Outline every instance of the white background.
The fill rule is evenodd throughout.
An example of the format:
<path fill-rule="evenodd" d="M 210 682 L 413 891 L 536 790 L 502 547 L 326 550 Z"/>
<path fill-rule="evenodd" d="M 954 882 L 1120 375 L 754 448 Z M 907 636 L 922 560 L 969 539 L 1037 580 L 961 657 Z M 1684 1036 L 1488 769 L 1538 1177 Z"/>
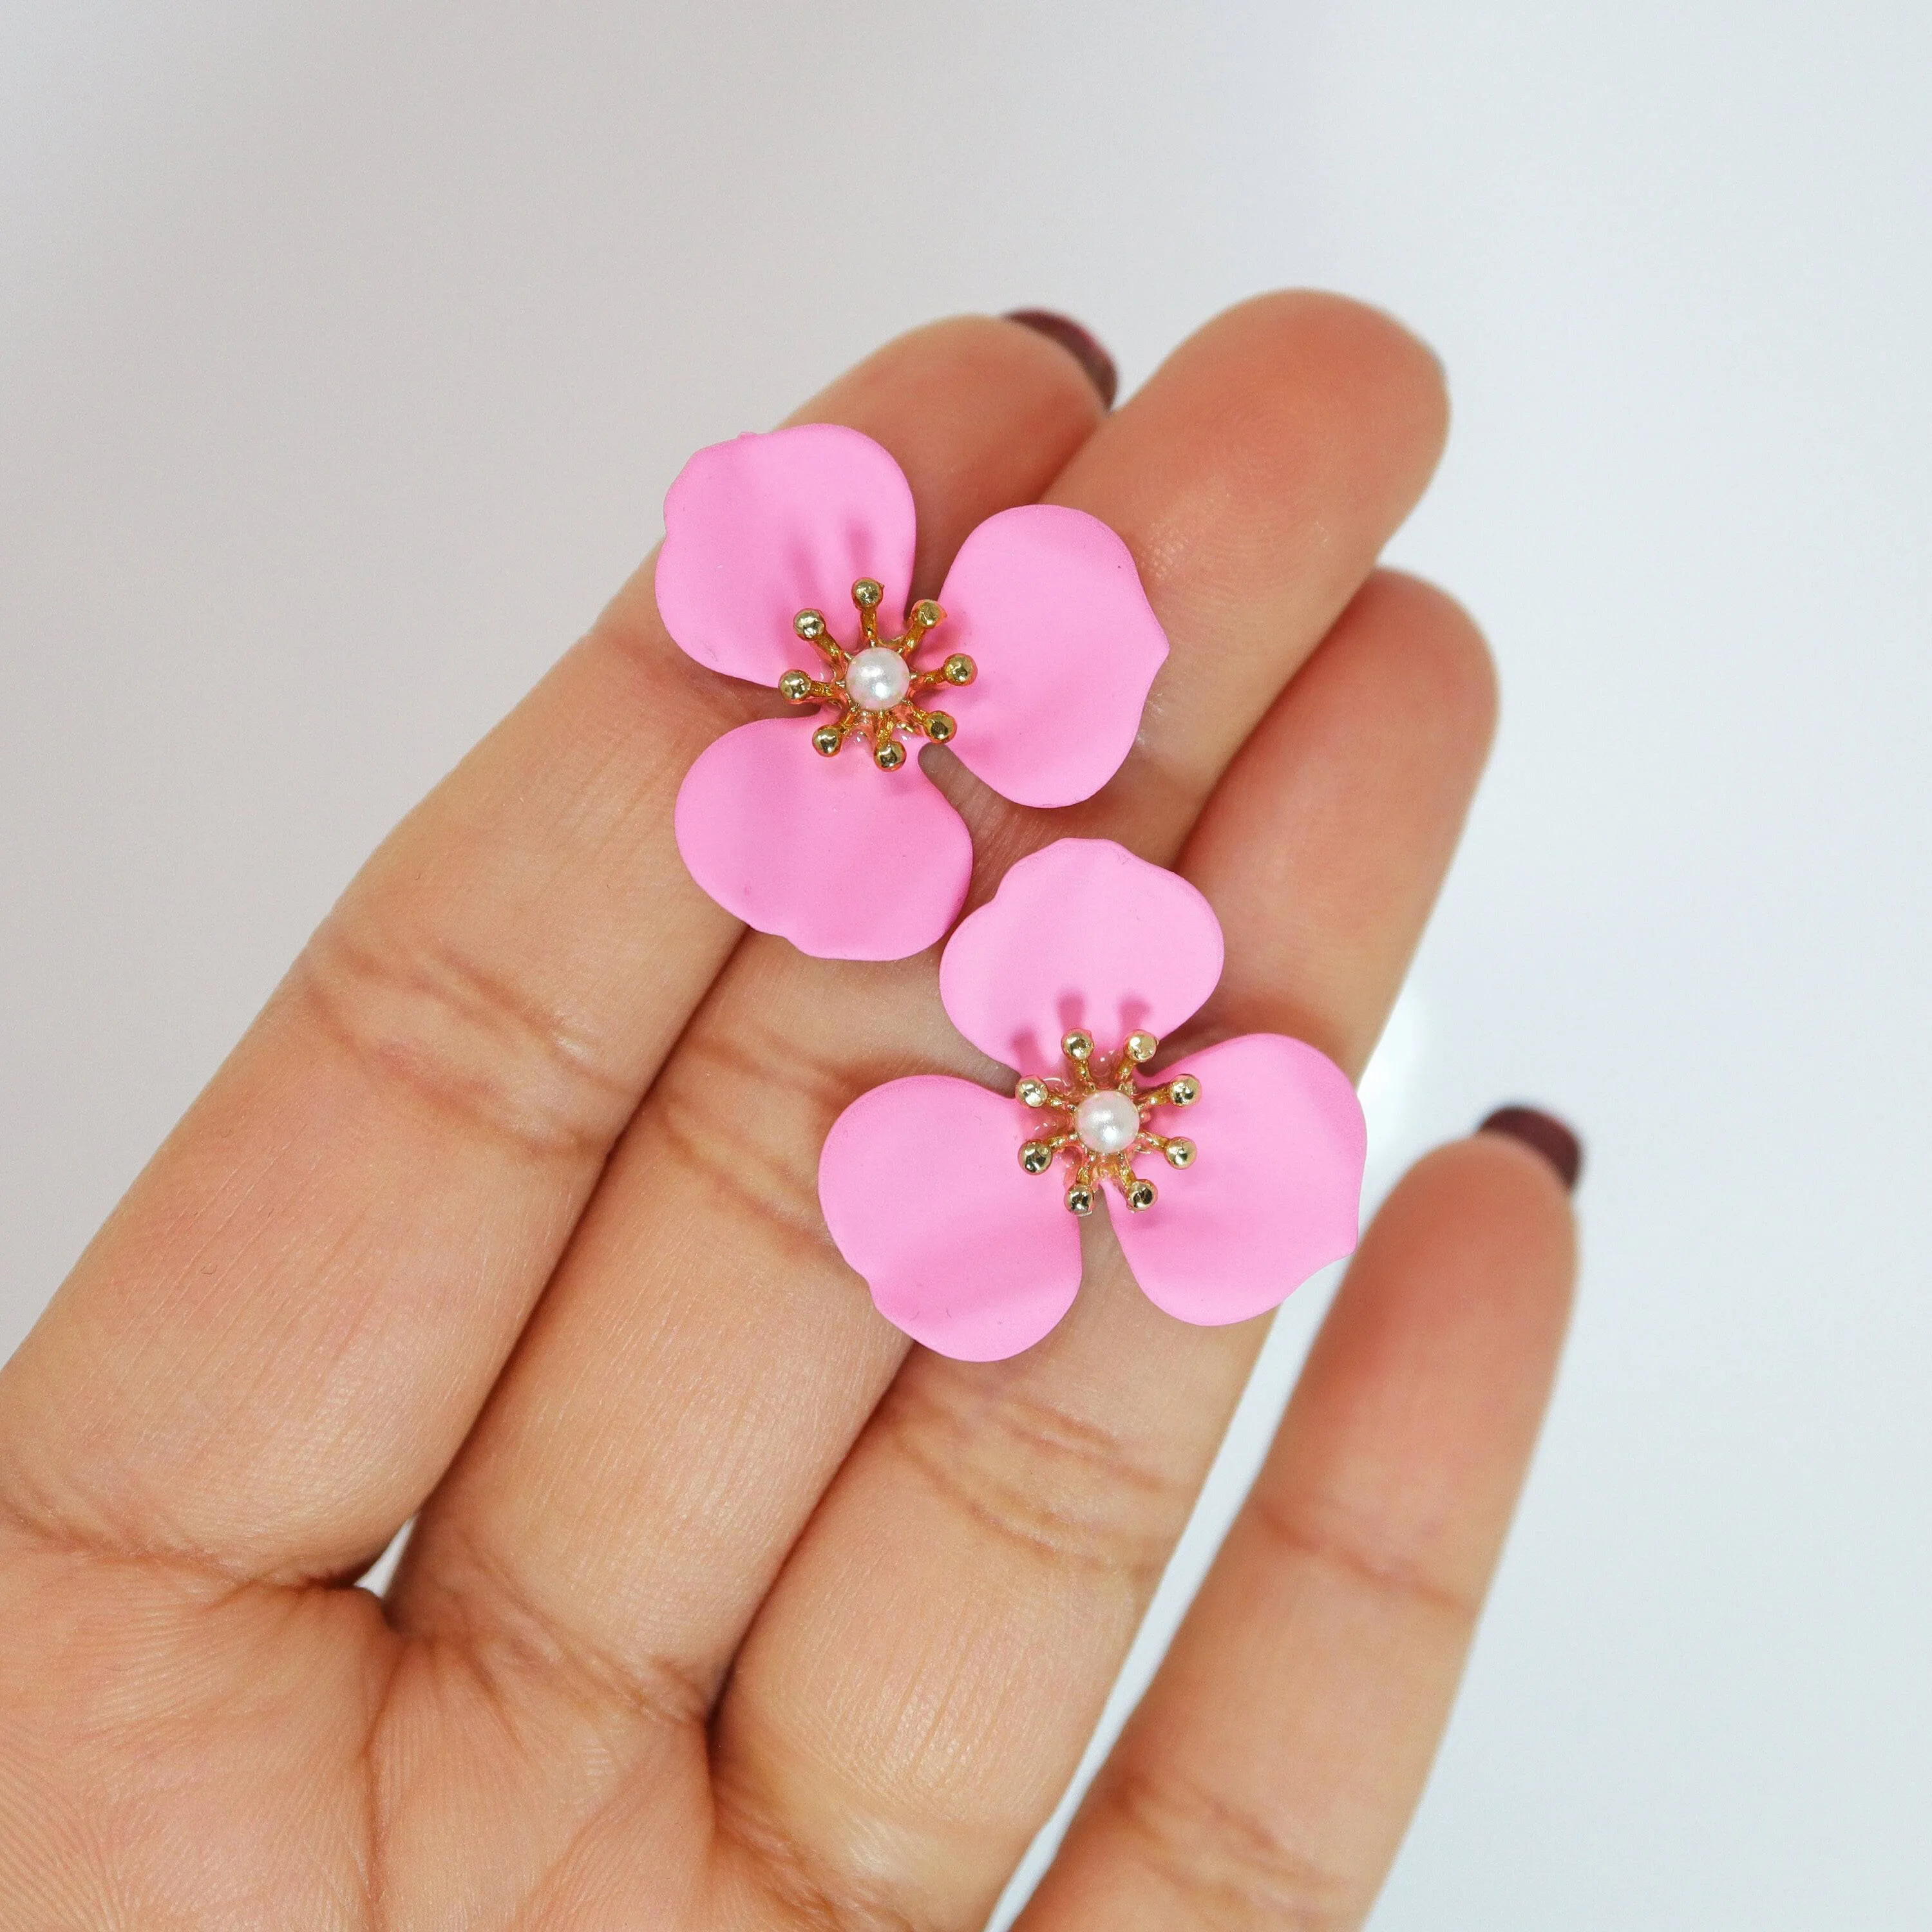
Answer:
<path fill-rule="evenodd" d="M 1551 1103 L 1588 1136 L 1584 1296 L 1550 1427 L 1438 1771 L 1375 1923 L 1397 1928 L 1919 1928 L 1931 1922 L 1931 1325 L 1924 1290 L 1932 487 L 1932 13 L 1910 4 L 1252 4 L 518 6 L 8 2 L 0 17 L 0 1342 L 10 1346 L 370 844 L 578 632 L 655 538 L 662 489 L 692 448 L 776 417 L 888 332 L 940 312 L 1046 304 L 1090 322 L 1134 381 L 1216 306 L 1284 282 L 1340 286 L 1401 313 L 1447 359 L 1457 420 L 1439 482 L 1394 554 L 1453 586 L 1486 623 L 1504 668 L 1500 748 L 1374 1096 L 1382 1168 L 1510 1097 Z M 1321 1298 L 1292 1303 L 1247 1423 L 1264 1422 Z"/>

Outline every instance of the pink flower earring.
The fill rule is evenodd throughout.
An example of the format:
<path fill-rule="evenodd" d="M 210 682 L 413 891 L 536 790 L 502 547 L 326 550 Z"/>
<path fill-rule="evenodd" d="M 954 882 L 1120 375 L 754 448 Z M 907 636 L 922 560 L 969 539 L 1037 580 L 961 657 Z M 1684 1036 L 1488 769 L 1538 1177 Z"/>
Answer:
<path fill-rule="evenodd" d="M 968 536 L 936 598 L 908 604 L 914 566 L 916 516 L 910 486 L 891 455 L 866 436 L 836 425 L 806 425 L 736 439 L 694 455 L 669 490 L 655 591 L 666 628 L 686 653 L 713 670 L 769 685 L 814 718 L 756 721 L 725 734 L 695 760 L 678 794 L 674 825 L 680 854 L 700 888 L 746 922 L 820 957 L 884 960 L 911 956 L 940 939 L 963 903 L 973 856 L 965 824 L 918 766 L 918 741 L 946 744 L 987 785 L 1022 806 L 1060 807 L 1090 796 L 1119 769 L 1132 743 L 1150 683 L 1168 648 L 1124 544 L 1097 519 L 1066 507 L 1032 505 L 995 514 Z M 841 642 L 833 614 L 848 602 L 856 609 Z"/>
<path fill-rule="evenodd" d="M 820 1155 L 820 1199 L 832 1239 L 887 1318 L 924 1345 L 958 1360 L 1000 1360 L 1041 1340 L 1071 1306 L 1082 1280 L 1081 1223 L 1103 1198 L 1130 1268 L 1150 1301 L 1184 1322 L 1215 1326 L 1261 1314 L 1355 1245 L 1366 1142 L 1362 1113 L 1346 1075 L 1310 1045 L 1268 1033 L 1232 1037 L 1149 1076 L 1160 1038 L 1197 1012 L 1220 980 L 1224 951 L 1219 921 L 1196 888 L 1111 842 L 1065 839 L 1016 862 L 990 902 L 959 924 L 940 959 L 940 994 L 951 1021 L 970 1042 L 1019 1076 L 1010 1096 L 961 1078 L 925 1075 L 892 1080 L 860 1096 L 835 1121 Z M 1139 1169 L 1164 1162 L 1159 1185 Z"/>

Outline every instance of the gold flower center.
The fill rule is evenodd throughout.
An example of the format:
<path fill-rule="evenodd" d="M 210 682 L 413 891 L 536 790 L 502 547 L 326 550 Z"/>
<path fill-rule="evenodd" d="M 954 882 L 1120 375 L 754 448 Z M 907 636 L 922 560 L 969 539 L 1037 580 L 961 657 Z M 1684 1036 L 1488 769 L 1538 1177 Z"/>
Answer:
<path fill-rule="evenodd" d="M 1042 1132 L 1028 1140 L 1018 1151 L 1022 1166 L 1030 1174 L 1044 1174 L 1063 1154 L 1074 1171 L 1064 1198 L 1068 1210 L 1082 1217 L 1093 1212 L 1102 1181 L 1112 1181 L 1132 1212 L 1144 1211 L 1157 1199 L 1156 1188 L 1134 1171 L 1133 1160 L 1142 1152 L 1157 1150 L 1177 1171 L 1192 1166 L 1198 1150 L 1191 1139 L 1164 1137 L 1149 1125 L 1156 1108 L 1190 1106 L 1200 1096 L 1198 1080 L 1185 1074 L 1147 1088 L 1141 1084 L 1138 1069 L 1157 1054 L 1160 1042 L 1144 1030 L 1131 1033 L 1117 1054 L 1097 1057 L 1091 1036 L 1078 1030 L 1066 1035 L 1060 1043 L 1068 1072 L 1058 1079 L 1024 1076 L 1016 1086 L 1016 1097 L 1023 1106 L 1054 1117 Z"/>
<path fill-rule="evenodd" d="M 878 634 L 878 611 L 884 592 L 878 581 L 864 577 L 853 583 L 850 596 L 859 614 L 862 640 L 849 652 L 832 636 L 824 614 L 814 608 L 800 610 L 793 620 L 795 634 L 817 648 L 826 660 L 830 676 L 820 680 L 801 670 L 788 670 L 778 682 L 779 693 L 790 704 L 829 706 L 832 713 L 812 734 L 813 748 L 827 758 L 836 756 L 850 736 L 868 741 L 876 765 L 889 772 L 904 765 L 907 754 L 898 734 L 910 731 L 939 745 L 951 742 L 956 733 L 956 720 L 946 712 L 924 710 L 914 700 L 919 694 L 944 685 L 962 687 L 972 683 L 976 670 L 970 657 L 955 653 L 935 670 L 914 670 L 909 662 L 929 632 L 944 620 L 945 613 L 933 599 L 921 599 L 912 606 L 903 635 L 882 640 Z"/>

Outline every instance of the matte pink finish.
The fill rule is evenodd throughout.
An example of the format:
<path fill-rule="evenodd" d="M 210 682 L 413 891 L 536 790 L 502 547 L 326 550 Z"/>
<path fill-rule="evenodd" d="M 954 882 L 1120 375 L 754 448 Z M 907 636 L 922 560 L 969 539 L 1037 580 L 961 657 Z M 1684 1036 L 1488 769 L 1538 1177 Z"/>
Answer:
<path fill-rule="evenodd" d="M 1136 1028 L 1164 1036 L 1196 1012 L 1218 982 L 1223 961 L 1222 934 L 1210 904 L 1193 886 L 1108 840 L 1061 839 L 1009 868 L 993 898 L 962 922 L 941 956 L 940 998 L 958 1030 L 989 1057 L 1023 1073 L 1052 1074 L 1060 1070 L 1060 1039 L 1075 1027 L 1088 1031 L 1103 1052 L 1114 1052 Z"/>
<path fill-rule="evenodd" d="M 820 1196 L 833 1239 L 888 1318 L 928 1346 L 960 1360 L 998 1360 L 1048 1333 L 1072 1301 L 1081 1274 L 1078 1222 L 1063 1207 L 1066 1170 L 1028 1176 L 1016 1157 L 1039 1118 L 1014 1100 L 957 1079 L 926 1076 L 894 1081 L 859 1097 L 835 1123 L 820 1158 Z M 1143 1154 L 1136 1166 L 1160 1190 L 1154 1206 L 1136 1216 L 1108 1188 L 1108 1213 L 1129 1266 L 1150 1300 L 1170 1315 L 1198 1325 L 1221 1325 L 1262 1314 L 1356 1245 L 1366 1144 L 1364 1118 L 1347 1076 L 1310 1045 L 1260 1033 L 1228 1040 L 1161 1070 L 1196 1075 L 1202 1094 L 1192 1107 L 1156 1114 L 1156 1130 L 1194 1139 L 1198 1158 L 1184 1172 Z M 992 901 L 959 925 L 940 958 L 940 996 L 956 1025 L 986 1054 L 1019 1071 L 1057 1072 L 1061 1035 L 1078 1025 L 1111 1054 L 1136 1028 L 1164 1034 L 1193 1016 L 1219 980 L 1223 941 L 1212 910 L 1196 888 L 1109 841 L 1061 840 L 1012 866 Z"/>
<path fill-rule="evenodd" d="M 859 634 L 850 586 L 860 576 L 877 578 L 885 590 L 880 615 L 893 628 L 910 598 L 916 522 L 910 486 L 886 450 L 858 431 L 835 425 L 807 424 L 742 436 L 697 452 L 673 483 L 664 503 L 665 536 L 655 569 L 658 610 L 670 636 L 687 654 L 714 670 L 771 686 L 790 668 L 819 670 L 818 653 L 795 636 L 792 620 L 802 608 L 820 609 L 836 638 L 850 643 Z"/>
<path fill-rule="evenodd" d="M 826 1223 L 842 1254 L 866 1282 L 880 1312 L 913 1338 L 956 1360 L 1000 1360 L 1030 1346 L 1048 1333 L 1072 1304 L 1082 1276 L 1078 1224 L 1061 1205 L 1061 1189 L 1051 1177 L 1028 1176 L 1017 1160 L 1028 1118 L 1013 1100 L 961 1079 L 928 1076 L 896 1079 L 860 1096 L 836 1121 L 821 1152 L 818 1186 Z"/>
<path fill-rule="evenodd" d="M 922 668 L 962 650 L 974 656 L 980 673 L 974 686 L 940 694 L 962 726 L 954 746 L 968 767 L 1013 801 L 1045 808 L 1086 798 L 1110 778 L 1131 747 L 1150 680 L 1168 650 L 1124 543 L 1094 518 L 1066 508 L 1036 506 L 998 513 L 967 538 L 941 594 L 949 617 L 921 654 Z M 940 938 L 962 902 L 971 854 L 964 826 L 917 768 L 916 741 L 900 771 L 880 774 L 858 744 L 830 760 L 809 753 L 806 740 L 822 716 L 814 708 L 798 727 L 796 758 L 762 724 L 727 736 L 696 761 L 680 794 L 675 828 L 681 854 L 700 886 L 748 924 L 818 956 L 881 960 L 908 956 Z M 910 488 L 890 453 L 860 433 L 836 425 L 802 425 L 713 446 L 693 455 L 668 492 L 654 585 L 660 614 L 672 638 L 696 661 L 726 674 L 773 686 L 788 668 L 824 668 L 791 628 L 798 610 L 815 607 L 848 646 L 860 635 L 849 595 L 854 579 L 870 575 L 883 585 L 882 628 L 896 632 L 910 598 L 916 526 Z"/>
<path fill-rule="evenodd" d="M 944 935 L 964 900 L 972 866 L 971 840 L 964 823 L 914 762 L 889 774 L 879 770 L 861 746 L 827 760 L 811 748 L 815 718 L 756 721 L 727 733 L 701 753 L 686 776 L 676 801 L 675 829 L 678 846 L 695 881 L 716 902 L 755 928 L 787 938 L 802 952 L 822 958 L 880 960 L 908 957 L 936 944 Z"/>
<path fill-rule="evenodd" d="M 1114 776 L 1133 745 L 1152 679 L 1168 654 L 1168 641 L 1145 597 L 1130 554 L 1120 537 L 1095 518 L 1066 506 L 1037 505 L 1006 509 L 977 526 L 960 548 L 939 596 L 948 620 L 932 637 L 930 656 L 962 652 L 974 658 L 978 674 L 973 685 L 941 696 L 960 727 L 952 748 L 961 762 L 1002 796 L 1030 807 L 1060 807 L 1089 797 Z"/>
<path fill-rule="evenodd" d="M 1130 1267 L 1148 1298 L 1169 1314 L 1197 1325 L 1221 1325 L 1272 1310 L 1318 1269 L 1351 1253 L 1357 1244 L 1366 1133 L 1360 1107 L 1346 1074 L 1315 1048 L 1298 1040 L 1264 1033 L 1232 1038 L 1161 1072 L 1192 1073 L 1200 1082 L 1201 1098 L 1185 1112 L 1164 1108 L 1156 1119 L 1159 1131 L 1192 1138 L 1199 1150 L 1195 1166 L 1178 1173 L 1152 1156 L 1138 1164 L 1160 1191 L 1154 1207 L 1134 1215 L 1108 1190 L 1108 1214 Z"/>

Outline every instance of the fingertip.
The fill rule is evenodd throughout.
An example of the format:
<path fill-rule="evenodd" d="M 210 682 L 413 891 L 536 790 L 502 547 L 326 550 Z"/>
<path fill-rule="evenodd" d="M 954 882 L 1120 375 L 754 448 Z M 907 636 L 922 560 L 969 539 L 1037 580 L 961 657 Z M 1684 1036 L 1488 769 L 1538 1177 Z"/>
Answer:
<path fill-rule="evenodd" d="M 1254 298 L 1220 314 L 1179 345 L 1113 416 L 1056 488 L 1100 511 L 1133 548 L 1150 596 L 1171 632 L 1226 628 L 1229 586 L 1287 583 L 1302 610 L 1332 615 L 1359 586 L 1385 538 L 1419 498 L 1439 457 L 1448 418 L 1439 368 L 1430 352 L 1384 314 L 1337 296 L 1297 290 Z"/>
<path fill-rule="evenodd" d="M 1365 1236 L 1361 1253 L 1373 1256 L 1375 1273 L 1426 1282 L 1454 1304 L 1485 1304 L 1502 1323 L 1538 1347 L 1553 1346 L 1567 1322 L 1576 1268 L 1576 1223 L 1568 1189 L 1548 1154 L 1513 1136 L 1488 1130 L 1438 1148 L 1418 1161 L 1396 1184 Z"/>
<path fill-rule="evenodd" d="M 1545 1160 L 1562 1181 L 1566 1192 L 1574 1193 L 1580 1179 L 1584 1162 L 1584 1145 L 1574 1130 L 1558 1117 L 1546 1111 L 1520 1103 L 1512 1103 L 1495 1108 L 1479 1125 L 1478 1133 L 1502 1136 L 1528 1148 Z"/>
<path fill-rule="evenodd" d="M 1049 309 L 1030 308 L 1009 311 L 1003 319 L 1031 331 L 1060 346 L 1072 356 L 1099 396 L 1103 410 L 1111 410 L 1118 394 L 1118 375 L 1114 358 L 1090 330 L 1070 317 Z"/>
<path fill-rule="evenodd" d="M 1373 410 L 1380 434 L 1422 464 L 1422 480 L 1432 470 L 1446 440 L 1450 413 L 1445 365 L 1430 346 L 1396 317 L 1379 308 L 1338 293 L 1321 290 L 1292 289 L 1266 292 L 1234 304 L 1198 331 L 1186 347 L 1210 346 L 1290 370 L 1320 367 L 1351 406 Z"/>
<path fill-rule="evenodd" d="M 1336 635 L 1360 628 L 1390 638 L 1403 655 L 1402 692 L 1429 718 L 1438 740 L 1454 744 L 1466 770 L 1480 770 L 1493 740 L 1499 709 L 1499 685 L 1495 661 L 1485 635 L 1466 608 L 1454 596 L 1426 579 L 1398 570 L 1379 567 L 1370 576 L 1337 625 Z"/>

